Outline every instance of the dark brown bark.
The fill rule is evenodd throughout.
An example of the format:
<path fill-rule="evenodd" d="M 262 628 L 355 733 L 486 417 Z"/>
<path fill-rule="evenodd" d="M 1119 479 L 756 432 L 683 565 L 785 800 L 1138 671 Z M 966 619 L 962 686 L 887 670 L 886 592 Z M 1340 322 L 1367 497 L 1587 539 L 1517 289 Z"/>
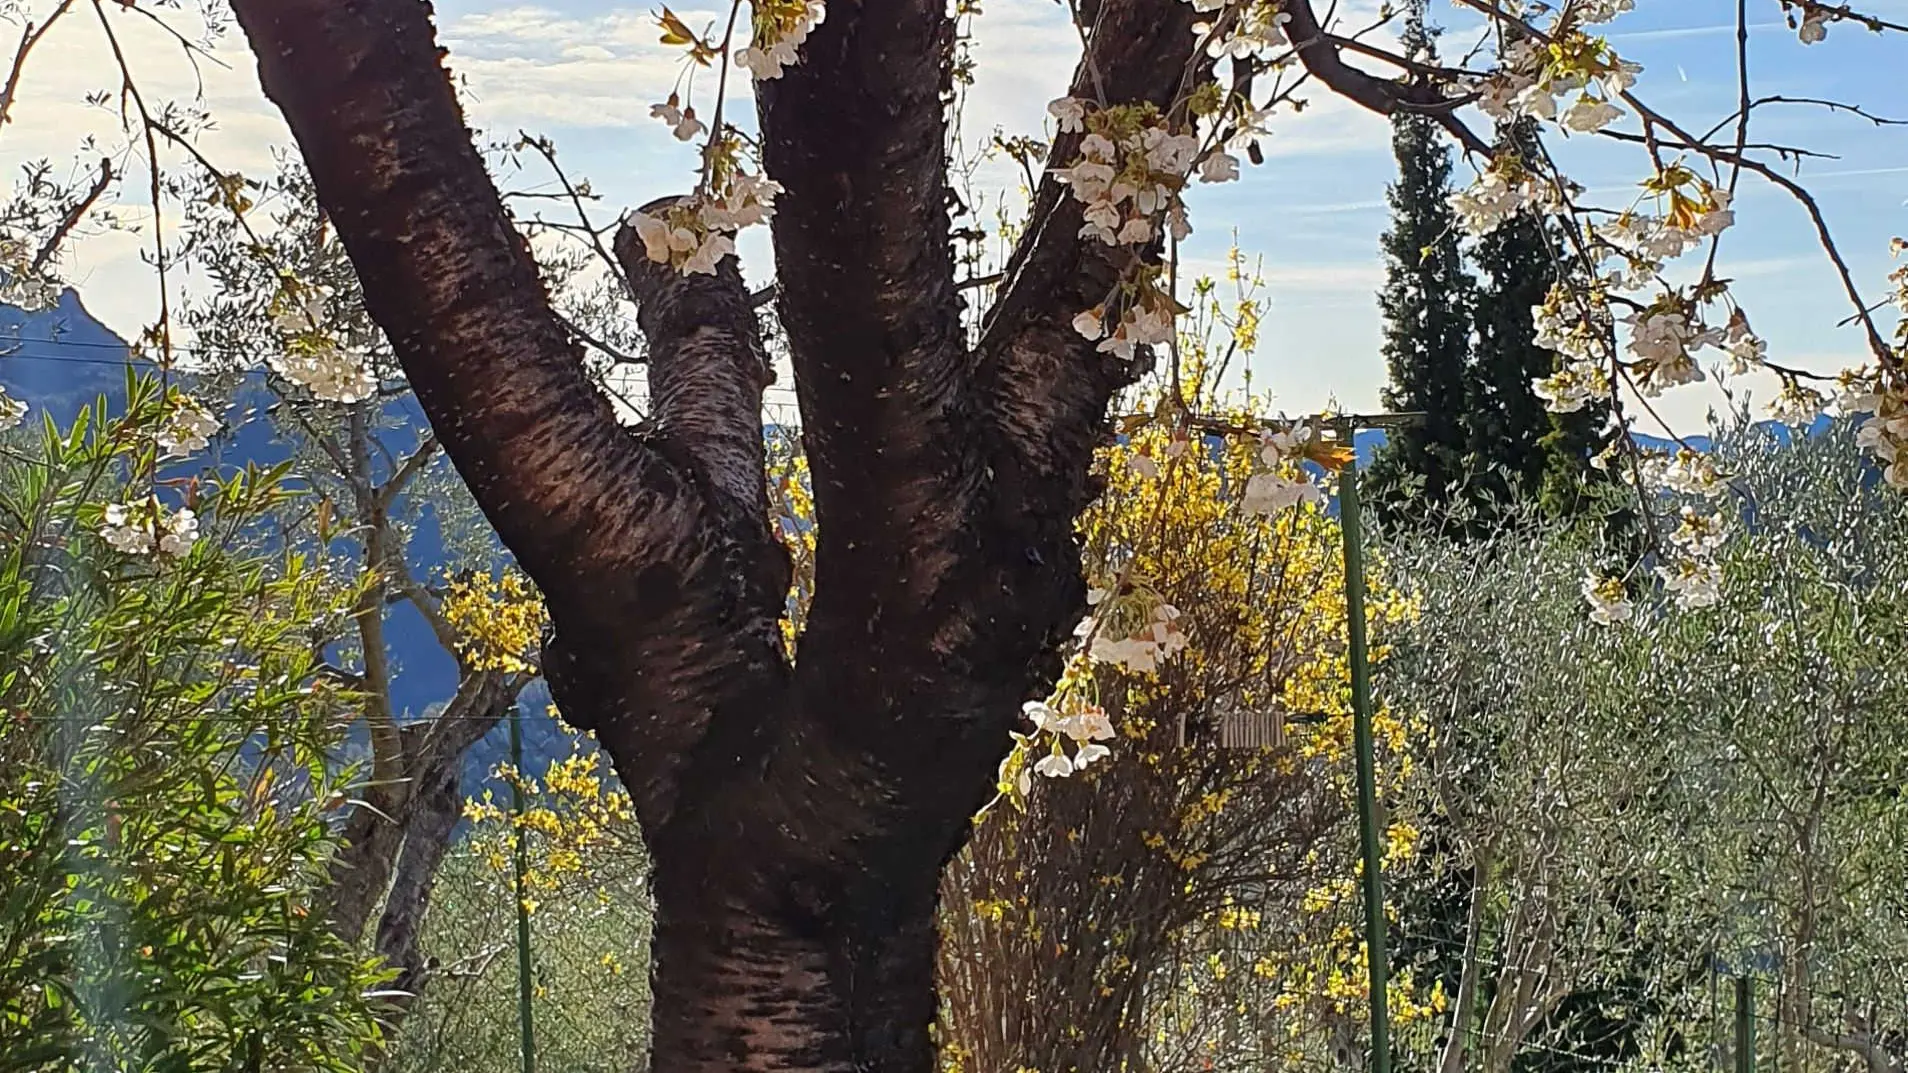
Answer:
<path fill-rule="evenodd" d="M 1308 72 L 1338 94 L 1379 115 L 1389 116 L 1401 109 L 1428 115 L 1469 152 L 1490 157 L 1493 148 L 1457 117 L 1454 110 L 1463 102 L 1444 95 L 1440 86 L 1428 80 L 1401 82 L 1384 79 L 1346 63 L 1338 39 L 1324 31 L 1313 8 L 1312 0 L 1294 0 L 1283 9 L 1292 17 L 1286 27 L 1301 62 Z"/>
<path fill-rule="evenodd" d="M 595 730 L 633 796 L 655 866 L 654 1068 L 661 1073 L 743 1070 L 930 1071 L 936 886 L 943 864 L 962 844 L 1023 701 L 1044 691 L 1085 601 L 1072 519 L 1095 492 L 1087 473 L 1111 397 L 1133 370 L 1098 355 L 1065 324 L 1116 268 L 1069 235 L 1080 221 L 1050 182 L 983 352 L 964 348 L 948 236 L 943 104 L 953 27 L 941 2 L 833 3 L 796 67 L 759 89 L 767 168 L 786 188 L 774 225 L 782 320 L 787 328 L 821 530 L 815 599 L 795 666 L 783 659 L 777 623 L 787 594 L 788 561 L 766 518 L 760 408 L 767 372 L 748 297 L 732 264 L 712 277 L 679 277 L 646 264 L 626 234 L 619 242 L 650 348 L 651 420 L 625 431 L 589 384 L 463 124 L 425 4 L 412 0 L 231 0 L 258 58 L 265 93 L 283 109 L 366 293 L 444 448 L 503 539 L 546 596 L 554 626 L 543 669 L 568 720 Z M 1110 89 L 1163 102 L 1182 79 L 1192 44 L 1186 5 L 1165 0 L 1107 0 L 1094 31 L 1096 61 Z"/>
<path fill-rule="evenodd" d="M 1094 445 L 1080 438 L 1097 430 L 1106 399 L 1133 375 L 1122 363 L 1099 353 L 1070 326 L 1074 315 L 1103 303 L 1131 252 L 1081 235 L 1081 207 L 1067 187 L 1048 175 L 1037 189 L 1030 224 L 1010 259 L 999 298 L 988 314 L 979 349 L 982 389 L 1022 468 L 1048 484 L 1070 472 L 1074 459 Z M 1073 77 L 1070 96 L 1095 100 L 1103 86 L 1107 101 L 1150 102 L 1164 109 L 1195 74 L 1187 68 L 1196 14 L 1188 3 L 1164 4 L 1148 0 L 1104 0 L 1092 14 L 1087 57 Z M 1049 157 L 1049 168 L 1067 166 L 1077 155 L 1081 133 L 1057 137 Z M 1068 493 L 1069 519 L 1087 504 L 1077 489 L 1041 489 Z"/>

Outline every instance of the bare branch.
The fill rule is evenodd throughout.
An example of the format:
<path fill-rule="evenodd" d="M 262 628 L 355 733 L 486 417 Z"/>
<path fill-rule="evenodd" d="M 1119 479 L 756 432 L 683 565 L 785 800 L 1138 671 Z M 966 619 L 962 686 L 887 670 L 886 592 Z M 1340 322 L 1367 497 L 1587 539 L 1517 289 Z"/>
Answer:
<path fill-rule="evenodd" d="M 896 0 L 834 8 L 805 44 L 803 62 L 758 85 L 765 168 L 785 186 L 773 223 L 778 300 L 804 417 L 804 435 L 820 525 L 840 554 L 825 558 L 824 571 L 842 581 L 818 580 L 816 614 L 867 623 L 871 604 L 893 599 L 896 610 L 920 603 L 925 591 L 886 591 L 897 563 L 912 558 L 923 568 L 938 560 L 939 545 L 961 528 L 962 497 L 956 492 L 978 478 L 978 463 L 954 446 L 971 437 L 973 417 L 962 395 L 971 377 L 953 282 L 942 94 L 948 85 L 955 26 L 941 0 Z"/>
<path fill-rule="evenodd" d="M 32 52 L 43 39 L 52 26 L 72 8 L 76 0 L 62 0 L 43 22 L 37 25 L 29 21 L 24 27 L 21 40 L 17 47 L 3 87 L 0 87 L 0 127 L 11 121 L 11 111 L 26 64 Z"/>
<path fill-rule="evenodd" d="M 427 432 L 412 453 L 403 460 L 383 485 L 376 489 L 375 496 L 381 506 L 387 509 L 436 454 L 439 446 L 436 436 Z"/>
<path fill-rule="evenodd" d="M 1345 63 L 1340 51 L 1344 39 L 1334 38 L 1322 30 L 1310 0 L 1293 0 L 1284 8 L 1291 18 L 1286 29 L 1306 70 L 1340 95 L 1380 115 L 1389 116 L 1402 108 L 1430 116 L 1469 152 L 1487 156 L 1491 155 L 1490 145 L 1459 119 L 1454 111 L 1462 102 L 1444 96 L 1437 82 L 1422 80 L 1404 84 L 1380 79 Z M 1381 58 L 1409 67 L 1399 58 L 1380 52 Z M 1358 51 L 1375 52 L 1361 46 Z"/>
<path fill-rule="evenodd" d="M 716 713 L 732 711 L 747 722 L 769 715 L 749 697 L 782 664 L 775 624 L 785 589 L 763 597 L 757 584 L 774 569 L 765 519 L 745 517 L 719 503 L 664 435 L 631 435 L 584 374 L 581 352 L 555 317 L 527 243 L 514 228 L 466 127 L 425 6 L 412 0 L 233 0 L 232 7 L 258 58 L 262 85 L 290 122 L 328 221 L 336 228 L 363 284 L 366 308 L 390 341 L 443 447 L 498 533 L 547 598 L 555 629 L 544 650 L 544 669 L 569 721 L 600 731 L 650 830 L 662 829 L 675 806 L 679 773 Z"/>
<path fill-rule="evenodd" d="M 406 568 L 394 572 L 391 581 L 397 597 L 409 602 L 426 620 L 439 644 L 446 652 L 456 654 L 464 640 L 442 612 L 440 600 Z"/>
<path fill-rule="evenodd" d="M 584 194 L 570 179 L 557 160 L 554 145 L 546 138 L 533 137 L 520 131 L 521 142 L 534 150 L 547 164 L 563 189 L 563 196 L 569 201 L 581 226 L 574 229 L 586 235 L 589 246 L 610 272 L 618 278 L 627 294 L 634 296 L 633 285 L 626 266 L 602 242 L 603 231 L 591 223 L 584 202 Z"/>
<path fill-rule="evenodd" d="M 652 552 L 690 539 L 693 522 L 684 508 L 685 492 L 655 456 L 626 434 L 584 376 L 580 353 L 556 321 L 527 244 L 514 229 L 465 127 L 424 5 L 396 0 L 373 0 L 343 5 L 315 0 L 235 0 L 232 6 L 259 59 L 262 84 L 286 115 L 306 159 L 321 204 L 360 272 L 368 310 L 390 340 L 443 445 L 504 540 L 547 593 L 559 593 L 585 574 L 599 584 L 672 558 Z"/>
<path fill-rule="evenodd" d="M 94 183 L 68 210 L 60 222 L 44 241 L 32 261 L 32 271 L 38 272 L 56 255 L 59 249 L 83 220 L 86 214 L 106 191 L 115 178 L 110 159 L 102 157 Z M 0 104 L 0 112 L 4 112 L 4 104 Z"/>
<path fill-rule="evenodd" d="M 1878 127 L 1908 125 L 1908 119 L 1892 118 L 1879 115 L 1857 105 L 1830 99 L 1803 97 L 1776 94 L 1740 101 L 1736 111 L 1720 120 L 1704 134 L 1702 140 L 1706 142 L 1731 123 L 1739 123 L 1746 114 L 1758 108 L 1774 104 L 1787 104 L 1811 106 L 1859 117 Z"/>
<path fill-rule="evenodd" d="M 630 354 L 607 343 L 560 313 L 553 310 L 552 315 L 576 340 L 603 353 L 618 364 L 636 365 L 643 364 L 647 359 L 643 356 Z"/>

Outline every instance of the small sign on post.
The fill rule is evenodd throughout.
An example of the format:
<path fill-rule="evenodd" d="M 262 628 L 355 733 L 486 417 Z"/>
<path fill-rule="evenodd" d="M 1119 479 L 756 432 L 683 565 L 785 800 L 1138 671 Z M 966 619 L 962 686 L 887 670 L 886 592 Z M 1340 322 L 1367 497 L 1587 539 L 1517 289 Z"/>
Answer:
<path fill-rule="evenodd" d="M 1286 720 L 1284 711 L 1275 709 L 1270 711 L 1248 712 L 1234 711 L 1223 714 L 1218 723 L 1220 748 L 1239 749 L 1282 747 L 1286 744 Z"/>

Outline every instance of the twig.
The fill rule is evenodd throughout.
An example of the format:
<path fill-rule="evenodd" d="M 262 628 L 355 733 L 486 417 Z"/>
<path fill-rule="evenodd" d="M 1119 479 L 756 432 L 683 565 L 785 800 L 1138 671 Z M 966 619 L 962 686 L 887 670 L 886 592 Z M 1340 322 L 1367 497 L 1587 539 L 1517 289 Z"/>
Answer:
<path fill-rule="evenodd" d="M 373 494 L 380 508 L 388 508 L 405 487 L 424 467 L 434 456 L 439 446 L 435 435 L 427 432 L 423 437 L 417 448 L 398 465 L 392 475 Z"/>
<path fill-rule="evenodd" d="M 1799 97 L 1778 94 L 1768 95 L 1740 103 L 1737 112 L 1723 118 L 1704 135 L 1704 141 L 1720 132 L 1722 128 L 1735 121 L 1746 111 L 1772 104 L 1789 104 L 1813 106 L 1857 116 L 1878 127 L 1887 126 L 1908 126 L 1908 119 L 1891 118 L 1875 114 L 1859 106 L 1840 101 L 1809 97 Z"/>
<path fill-rule="evenodd" d="M 582 342 L 604 353 L 620 364 L 645 364 L 647 358 L 627 353 L 606 343 L 553 308 L 550 315 L 563 327 Z"/>
<path fill-rule="evenodd" d="M 1378 78 L 1345 63 L 1335 39 L 1323 32 L 1309 0 L 1294 0 L 1284 9 L 1291 17 L 1287 33 L 1305 69 L 1337 93 L 1377 114 L 1390 116 L 1402 107 L 1431 117 L 1470 153 L 1490 157 L 1491 147 L 1454 113 L 1463 100 L 1443 98 L 1435 85 L 1423 82 L 1402 86 Z"/>
<path fill-rule="evenodd" d="M 524 143 L 544 159 L 563 188 L 588 237 L 588 244 L 616 278 L 623 283 L 625 294 L 634 300 L 633 285 L 619 262 L 601 241 L 601 232 L 591 224 L 581 194 L 557 161 L 553 144 L 546 139 L 532 137 L 525 132 L 519 131 Z"/>
<path fill-rule="evenodd" d="M 154 217 L 155 267 L 158 279 L 159 297 L 158 333 L 162 359 L 162 370 L 169 371 L 172 365 L 173 351 L 170 330 L 170 304 L 167 261 L 163 219 L 161 169 L 154 132 L 159 126 L 153 118 L 136 83 L 120 43 L 100 0 L 93 0 L 93 6 L 122 78 L 121 97 L 122 118 L 128 99 L 135 106 L 141 122 L 143 140 L 146 146 L 150 176 L 149 191 Z"/>
<path fill-rule="evenodd" d="M 29 21 L 25 27 L 4 86 L 0 91 L 0 127 L 10 121 L 10 113 L 26 63 L 32 51 L 43 39 L 52 25 L 69 12 L 75 0 L 62 0 L 56 9 L 37 27 Z"/>
<path fill-rule="evenodd" d="M 92 187 L 70 208 L 57 227 L 51 232 L 35 255 L 31 265 L 32 272 L 37 273 L 54 257 L 60 247 L 82 221 L 85 215 L 105 192 L 115 178 L 110 159 L 102 156 L 99 167 L 99 172 Z M 4 111 L 4 105 L 0 103 L 0 111 Z"/>

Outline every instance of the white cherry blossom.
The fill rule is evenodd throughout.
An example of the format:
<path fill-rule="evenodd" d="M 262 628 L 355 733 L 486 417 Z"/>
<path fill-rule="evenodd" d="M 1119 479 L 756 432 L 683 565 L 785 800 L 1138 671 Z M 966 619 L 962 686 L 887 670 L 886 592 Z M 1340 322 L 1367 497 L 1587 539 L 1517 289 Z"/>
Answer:
<path fill-rule="evenodd" d="M 0 431 L 6 431 L 17 427 L 22 423 L 29 408 L 26 403 L 9 395 L 4 387 L 0 387 Z"/>
<path fill-rule="evenodd" d="M 157 434 L 156 441 L 165 458 L 182 458 L 209 447 L 210 437 L 218 432 L 221 422 L 191 399 L 181 398 Z"/>

